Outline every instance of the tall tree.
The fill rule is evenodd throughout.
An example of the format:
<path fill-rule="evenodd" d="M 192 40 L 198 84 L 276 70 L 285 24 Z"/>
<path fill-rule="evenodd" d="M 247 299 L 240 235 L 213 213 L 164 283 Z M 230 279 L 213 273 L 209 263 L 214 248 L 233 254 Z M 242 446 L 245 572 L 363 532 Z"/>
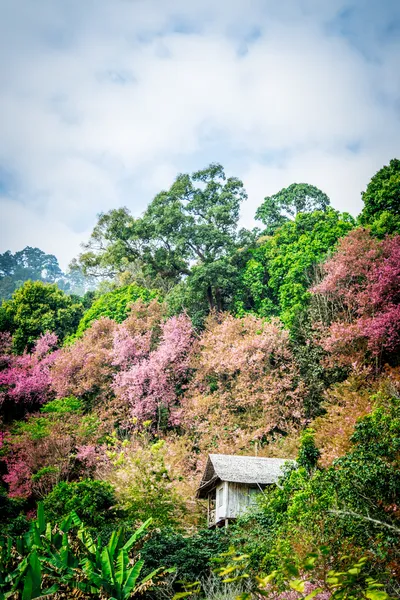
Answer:
<path fill-rule="evenodd" d="M 312 282 L 314 266 L 325 257 L 328 251 L 332 249 L 340 238 L 348 233 L 354 226 L 354 219 L 347 213 L 340 213 L 330 208 L 323 212 L 318 210 L 310 214 L 300 212 L 293 221 L 289 221 L 277 230 L 273 236 L 265 239 L 252 253 L 252 257 L 247 263 L 242 272 L 242 292 L 237 294 L 237 312 L 244 312 L 251 310 L 263 316 L 279 315 L 285 324 L 291 326 L 298 312 L 306 306 L 311 295 L 308 289 Z"/>
<path fill-rule="evenodd" d="M 6 299 L 10 298 L 13 292 L 24 282 L 28 280 L 36 280 L 54 283 L 60 280 L 63 276 L 62 270 L 60 269 L 57 258 L 53 255 L 47 254 L 40 249 L 27 246 L 22 250 L 12 254 L 9 250 L 0 255 L 0 299 Z"/>
<path fill-rule="evenodd" d="M 304 183 L 294 183 L 275 194 L 265 198 L 263 204 L 256 210 L 256 218 L 263 222 L 266 227 L 265 234 L 272 235 L 278 228 L 289 220 L 294 218 L 299 213 L 319 211 L 325 211 L 330 204 L 330 199 L 326 194 L 316 187 L 312 185 Z"/>
<path fill-rule="evenodd" d="M 229 260 L 244 238 L 237 229 L 241 202 L 247 198 L 242 182 L 234 177 L 226 178 L 223 166 L 211 163 L 206 169 L 190 174 L 179 174 L 169 190 L 160 192 L 149 205 L 142 218 L 134 219 L 126 208 L 111 211 L 101 215 L 83 254 L 78 259 L 86 273 L 112 275 L 125 269 L 127 264 L 137 261 L 144 265 L 147 272 L 177 282 L 183 277 L 195 276 L 197 284 L 207 298 L 209 306 L 221 308 L 222 289 L 225 285 L 224 275 L 229 267 Z"/>
<path fill-rule="evenodd" d="M 0 300 L 10 299 L 14 291 L 18 288 L 26 281 L 40 281 L 48 283 L 57 283 L 58 287 L 69 293 L 84 295 L 87 290 L 93 288 L 93 281 L 84 276 L 78 266 L 74 265 L 68 273 L 64 274 L 59 265 L 57 258 L 51 254 L 47 254 L 40 249 L 27 246 L 22 250 L 15 253 L 8 251 L 0 255 Z"/>
<path fill-rule="evenodd" d="M 79 303 L 75 303 L 73 299 L 58 288 L 56 284 L 48 284 L 41 282 L 26 281 L 23 286 L 16 290 L 10 300 L 3 302 L 0 308 L 0 331 L 9 331 L 13 336 L 13 348 L 17 353 L 21 353 L 26 349 L 31 350 L 35 342 L 39 337 L 47 332 L 55 332 L 61 341 L 65 336 L 74 332 L 83 313 L 83 306 Z"/>
<path fill-rule="evenodd" d="M 371 225 L 379 232 L 386 233 L 392 233 L 396 231 L 400 231 L 400 159 L 392 159 L 389 164 L 378 171 L 372 178 L 369 183 L 365 192 L 362 192 L 362 198 L 364 203 L 364 207 L 359 218 L 361 223 L 365 225 Z"/>

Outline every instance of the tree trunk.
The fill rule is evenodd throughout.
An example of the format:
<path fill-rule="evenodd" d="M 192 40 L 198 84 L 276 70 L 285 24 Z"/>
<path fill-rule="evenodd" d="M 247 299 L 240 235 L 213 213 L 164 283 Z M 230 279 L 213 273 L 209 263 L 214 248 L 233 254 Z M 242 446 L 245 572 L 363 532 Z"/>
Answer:
<path fill-rule="evenodd" d="M 220 290 L 217 288 L 215 291 L 215 298 L 216 302 L 217 312 L 222 312 L 222 300 Z"/>
<path fill-rule="evenodd" d="M 213 310 L 214 306 L 214 303 L 212 289 L 211 285 L 207 286 L 207 298 L 209 305 L 210 311 Z"/>

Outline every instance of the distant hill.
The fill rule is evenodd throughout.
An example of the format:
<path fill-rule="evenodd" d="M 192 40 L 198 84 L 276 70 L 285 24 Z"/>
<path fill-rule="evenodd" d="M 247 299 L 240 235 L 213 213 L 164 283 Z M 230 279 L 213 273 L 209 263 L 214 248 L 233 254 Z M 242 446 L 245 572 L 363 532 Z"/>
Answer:
<path fill-rule="evenodd" d="M 48 283 L 56 283 L 64 292 L 82 295 L 87 291 L 93 288 L 91 280 L 83 275 L 82 271 L 78 269 L 64 273 L 59 266 L 58 260 L 53 254 L 47 254 L 40 249 L 27 246 L 23 250 L 19 251 L 14 254 L 10 251 L 0 254 L 0 301 L 11 298 L 13 292 L 27 280 L 40 281 Z"/>

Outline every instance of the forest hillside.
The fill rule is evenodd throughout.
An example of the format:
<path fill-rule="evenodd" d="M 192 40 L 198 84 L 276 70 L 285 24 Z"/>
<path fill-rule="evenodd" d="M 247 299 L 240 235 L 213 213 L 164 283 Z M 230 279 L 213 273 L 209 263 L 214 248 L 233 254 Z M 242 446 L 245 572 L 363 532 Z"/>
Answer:
<path fill-rule="evenodd" d="M 393 159 L 373 176 L 363 194 L 363 210 L 357 217 L 334 210 L 326 193 L 310 184 L 295 183 L 262 201 L 257 210 L 258 229 L 239 229 L 239 212 L 247 197 L 243 183 L 215 163 L 193 174 L 179 174 L 170 189 L 159 192 L 138 219 L 124 207 L 100 214 L 90 237 L 71 269 L 96 290 L 71 294 L 57 285 L 56 272 L 50 281 L 33 274 L 28 280 L 2 281 L 11 287 L 0 309 L 0 341 L 1 487 L 0 598 L 185 598 L 272 598 L 281 600 L 347 598 L 383 600 L 400 594 L 400 159 Z M 264 490 L 251 509 L 226 528 L 207 528 L 207 504 L 195 496 L 209 453 L 295 459 L 277 484 Z"/>

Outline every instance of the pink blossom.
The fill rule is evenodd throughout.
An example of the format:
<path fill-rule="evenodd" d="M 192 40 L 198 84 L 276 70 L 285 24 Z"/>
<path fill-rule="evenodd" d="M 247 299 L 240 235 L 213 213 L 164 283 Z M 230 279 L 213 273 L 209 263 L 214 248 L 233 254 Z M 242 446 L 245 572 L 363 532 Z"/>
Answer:
<path fill-rule="evenodd" d="M 136 363 L 148 355 L 150 351 L 152 332 L 148 331 L 141 334 L 134 335 L 133 336 L 123 324 L 114 332 L 113 355 L 112 364 L 119 367 L 126 368 Z"/>
<path fill-rule="evenodd" d="M 32 474 L 31 470 L 25 457 L 21 454 L 17 454 L 16 456 L 11 456 L 7 457 L 6 462 L 9 473 L 3 476 L 3 480 L 8 484 L 9 488 L 8 495 L 11 497 L 28 497 L 32 491 L 32 482 L 31 478 Z"/>
<path fill-rule="evenodd" d="M 136 362 L 115 376 L 114 388 L 117 395 L 128 402 L 132 409 L 132 414 L 141 421 L 150 419 L 159 426 L 163 408 L 168 412 L 170 424 L 177 425 L 181 414 L 173 409 L 178 401 L 178 388 L 185 380 L 189 372 L 189 358 L 193 343 L 193 328 L 190 320 L 186 315 L 174 316 L 162 325 L 160 343 L 156 349 L 141 358 L 136 354 Z M 134 337 L 130 348 L 137 348 L 137 342 Z"/>
<path fill-rule="evenodd" d="M 37 342 L 33 350 L 32 354 L 25 353 L 19 356 L 11 355 L 7 361 L 7 365 L 0 373 L 0 386 L 4 386 L 5 389 L 0 393 L 0 404 L 7 400 L 17 404 L 24 404 L 28 406 L 43 403 L 51 397 L 51 382 L 50 367 L 53 363 L 59 352 L 48 353 L 58 340 L 56 334 L 44 334 Z"/>
<path fill-rule="evenodd" d="M 35 355 L 39 358 L 43 358 L 46 355 L 57 346 L 58 338 L 56 334 L 48 332 L 39 337 L 35 344 L 34 351 Z"/>
<path fill-rule="evenodd" d="M 77 447 L 77 451 L 76 458 L 81 462 L 85 464 L 85 466 L 90 467 L 96 466 L 98 462 L 98 454 L 96 446 L 92 445 L 82 445 Z"/>
<path fill-rule="evenodd" d="M 339 242 L 337 253 L 324 264 L 325 276 L 321 283 L 313 288 L 313 292 L 329 301 L 334 308 L 334 318 L 327 330 L 327 335 L 322 344 L 328 351 L 350 355 L 358 352 L 360 358 L 368 350 L 374 355 L 379 355 L 382 351 L 395 352 L 400 346 L 400 235 L 381 241 L 372 237 L 368 230 L 357 228 Z"/>

